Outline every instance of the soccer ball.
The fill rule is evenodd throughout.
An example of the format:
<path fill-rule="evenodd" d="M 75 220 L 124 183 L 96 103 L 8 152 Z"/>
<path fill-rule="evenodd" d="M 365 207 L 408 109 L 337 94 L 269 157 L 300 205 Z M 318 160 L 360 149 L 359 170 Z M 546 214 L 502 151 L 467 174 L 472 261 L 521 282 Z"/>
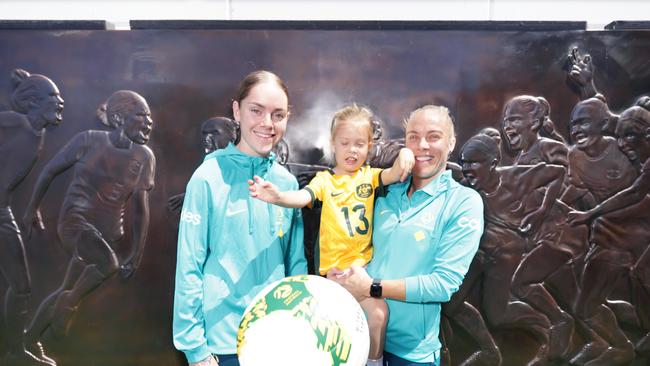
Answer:
<path fill-rule="evenodd" d="M 334 282 L 318 276 L 301 275 L 282 279 L 269 285 L 256 296 L 246 310 L 239 325 L 237 352 L 241 366 L 362 366 L 366 364 L 369 348 L 369 336 L 367 323 L 362 309 L 353 297 L 342 287 Z"/>

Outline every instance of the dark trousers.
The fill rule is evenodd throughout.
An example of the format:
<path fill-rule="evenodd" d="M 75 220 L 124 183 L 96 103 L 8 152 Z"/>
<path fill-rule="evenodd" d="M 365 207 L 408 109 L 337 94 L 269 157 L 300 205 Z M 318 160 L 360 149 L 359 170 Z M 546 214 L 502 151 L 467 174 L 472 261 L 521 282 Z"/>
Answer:
<path fill-rule="evenodd" d="M 409 361 L 387 352 L 384 352 L 384 364 L 387 366 L 439 366 L 439 357 L 436 358 L 435 362 L 418 363 Z"/>
<path fill-rule="evenodd" d="M 219 360 L 219 366 L 240 366 L 238 359 L 236 354 L 231 354 L 227 355 L 217 355 L 217 356 Z"/>

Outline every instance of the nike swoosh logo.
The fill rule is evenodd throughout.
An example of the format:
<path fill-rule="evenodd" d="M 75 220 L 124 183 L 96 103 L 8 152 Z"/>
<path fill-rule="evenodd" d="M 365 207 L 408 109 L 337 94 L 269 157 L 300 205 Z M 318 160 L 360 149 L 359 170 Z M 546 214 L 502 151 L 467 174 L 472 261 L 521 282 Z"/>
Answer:
<path fill-rule="evenodd" d="M 226 216 L 231 216 L 236 215 L 242 213 L 246 211 L 246 208 L 242 208 L 238 210 L 232 211 L 231 211 L 229 207 L 226 212 Z"/>
<path fill-rule="evenodd" d="M 343 191 L 339 191 L 337 192 L 331 192 L 331 196 L 334 197 L 338 196 L 344 193 Z"/>
<path fill-rule="evenodd" d="M 378 214 L 381 215 L 382 215 L 386 213 L 390 213 L 392 211 L 390 210 L 383 210 Z"/>

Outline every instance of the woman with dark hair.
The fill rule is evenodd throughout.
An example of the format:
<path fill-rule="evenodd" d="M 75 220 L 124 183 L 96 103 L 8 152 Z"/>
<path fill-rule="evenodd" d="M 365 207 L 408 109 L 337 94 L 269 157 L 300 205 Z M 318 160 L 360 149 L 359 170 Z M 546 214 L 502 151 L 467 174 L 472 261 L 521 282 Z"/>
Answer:
<path fill-rule="evenodd" d="M 289 96 L 287 87 L 277 75 L 267 71 L 255 71 L 244 78 L 232 103 L 234 119 L 240 124 L 240 141 L 208 154 L 188 183 L 179 228 L 173 330 L 175 347 L 184 352 L 190 365 L 212 365 L 235 366 L 239 364 L 236 354 L 238 325 L 246 307 L 261 288 L 286 276 L 306 273 L 307 269 L 303 248 L 303 232 L 302 219 L 298 210 L 275 206 L 250 197 L 248 181 L 256 175 L 272 182 L 283 190 L 294 190 L 298 188 L 297 180 L 278 163 L 272 151 L 284 135 L 289 115 Z"/>

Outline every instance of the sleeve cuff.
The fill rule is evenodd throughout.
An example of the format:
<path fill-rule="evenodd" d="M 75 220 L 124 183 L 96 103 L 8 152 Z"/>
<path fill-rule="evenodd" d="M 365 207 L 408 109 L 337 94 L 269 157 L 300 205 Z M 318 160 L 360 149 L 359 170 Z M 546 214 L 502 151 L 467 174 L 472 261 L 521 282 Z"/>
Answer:
<path fill-rule="evenodd" d="M 310 194 L 312 203 L 316 200 L 315 194 L 312 189 L 308 186 L 304 187 L 306 188 L 302 188 L 305 190 Z"/>
<path fill-rule="evenodd" d="M 194 363 L 202 361 L 212 354 L 211 353 L 206 343 L 205 343 L 195 349 L 184 351 L 189 364 Z"/>
<path fill-rule="evenodd" d="M 312 208 L 313 208 L 314 204 L 314 203 L 316 200 L 317 199 L 315 194 L 313 190 L 308 186 L 307 186 L 303 188 L 303 189 L 308 192 L 311 198 L 311 202 L 308 203 L 307 207 Z"/>
<path fill-rule="evenodd" d="M 419 280 L 417 276 L 411 277 L 406 277 L 404 281 L 405 283 L 405 298 L 406 302 L 419 302 L 421 298 Z"/>

